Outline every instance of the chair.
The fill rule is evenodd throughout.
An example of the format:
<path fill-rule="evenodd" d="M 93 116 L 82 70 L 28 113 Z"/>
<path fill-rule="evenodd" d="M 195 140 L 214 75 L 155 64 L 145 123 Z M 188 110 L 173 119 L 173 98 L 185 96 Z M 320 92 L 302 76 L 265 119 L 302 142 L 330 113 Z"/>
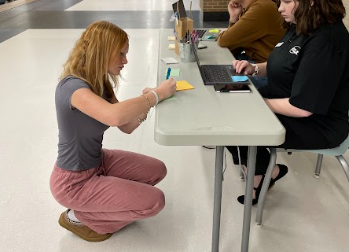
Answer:
<path fill-rule="evenodd" d="M 348 136 L 341 145 L 335 148 L 330 149 L 310 150 L 284 150 L 282 151 L 293 152 L 306 151 L 318 154 L 318 157 L 315 172 L 315 178 L 319 178 L 322 163 L 323 155 L 335 156 L 343 168 L 349 182 L 349 166 L 343 155 L 349 148 L 349 134 Z M 258 203 L 256 221 L 258 225 L 261 225 L 262 221 L 263 209 L 266 195 L 270 182 L 273 169 L 276 163 L 276 152 L 277 152 L 275 148 L 271 148 L 270 151 L 271 156 L 267 171 L 265 177 L 259 198 Z"/>

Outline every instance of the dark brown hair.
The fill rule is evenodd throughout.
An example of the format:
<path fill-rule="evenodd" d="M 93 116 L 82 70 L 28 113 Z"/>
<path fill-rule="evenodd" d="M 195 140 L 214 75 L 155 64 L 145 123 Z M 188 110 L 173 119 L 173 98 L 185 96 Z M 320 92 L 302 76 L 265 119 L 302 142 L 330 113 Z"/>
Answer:
<path fill-rule="evenodd" d="M 296 30 L 297 34 L 309 35 L 323 25 L 327 23 L 335 23 L 341 21 L 345 17 L 346 11 L 344 6 L 342 0 L 292 0 L 298 2 L 299 4 L 294 14 L 296 22 Z M 284 23 L 284 28 L 289 27 L 290 23 Z M 278 0 L 278 7 L 280 4 L 280 0 Z"/>

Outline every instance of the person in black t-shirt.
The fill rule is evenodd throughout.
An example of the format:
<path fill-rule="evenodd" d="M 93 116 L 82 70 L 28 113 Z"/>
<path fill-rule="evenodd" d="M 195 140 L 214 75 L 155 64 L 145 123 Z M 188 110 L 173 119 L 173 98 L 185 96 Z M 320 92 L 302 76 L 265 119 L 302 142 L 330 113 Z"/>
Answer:
<path fill-rule="evenodd" d="M 265 99 L 266 103 L 275 114 L 286 129 L 285 142 L 279 147 L 289 149 L 325 149 L 339 146 L 348 137 L 349 127 L 348 119 L 349 99 L 349 34 L 342 21 L 345 14 L 345 9 L 341 0 L 279 0 L 279 10 L 285 21 L 284 25 L 287 29 L 286 34 L 271 53 L 267 62 L 258 64 L 251 64 L 246 61 L 232 61 L 237 73 L 254 74 L 264 76 L 268 73 L 268 86 L 263 87 L 258 90 Z M 270 155 L 266 147 L 258 147 L 257 152 L 255 186 L 253 204 L 257 203 L 263 180 L 269 161 Z M 284 165 L 276 165 L 272 175 L 271 186 L 288 172 L 288 168 Z M 247 148 L 240 147 L 241 164 L 247 166 Z M 227 146 L 235 161 L 239 158 L 237 147 Z M 237 198 L 240 203 L 244 204 L 244 195 Z"/>

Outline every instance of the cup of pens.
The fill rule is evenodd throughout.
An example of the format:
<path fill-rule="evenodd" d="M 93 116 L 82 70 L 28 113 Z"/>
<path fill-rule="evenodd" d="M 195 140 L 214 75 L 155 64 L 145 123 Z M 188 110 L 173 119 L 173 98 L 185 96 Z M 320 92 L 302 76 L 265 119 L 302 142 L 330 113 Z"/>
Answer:
<path fill-rule="evenodd" d="M 193 51 L 198 49 L 198 42 L 194 42 L 192 43 L 180 43 L 178 44 L 179 48 L 179 52 L 181 60 L 181 62 L 192 62 L 196 61 L 195 55 Z M 193 48 L 194 46 L 195 48 L 195 49 Z"/>
<path fill-rule="evenodd" d="M 176 48 L 178 45 L 178 50 L 176 53 L 180 54 L 181 62 L 194 62 L 196 59 L 194 51 L 198 49 L 199 40 L 198 37 L 198 32 L 194 30 L 191 31 L 189 30 L 184 34 L 181 32 L 178 33 L 175 28 L 174 30 L 174 34 L 176 39 Z"/>

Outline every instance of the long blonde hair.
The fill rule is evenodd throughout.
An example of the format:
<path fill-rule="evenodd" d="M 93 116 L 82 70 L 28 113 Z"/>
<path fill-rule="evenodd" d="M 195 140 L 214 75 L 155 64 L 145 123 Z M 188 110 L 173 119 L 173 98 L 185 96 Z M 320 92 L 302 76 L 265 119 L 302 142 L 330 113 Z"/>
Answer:
<path fill-rule="evenodd" d="M 122 48 L 128 41 L 128 37 L 126 32 L 117 26 L 107 21 L 97 21 L 88 26 L 76 43 L 63 67 L 64 69 L 60 77 L 61 80 L 70 75 L 74 76 L 83 80 L 88 84 L 94 93 L 101 97 L 106 94 L 107 99 L 111 99 L 114 95 L 113 88 L 113 84 L 110 82 L 109 75 L 116 85 L 117 83 L 117 76 L 115 75 L 108 74 L 108 68 L 111 60 L 118 56 Z"/>

